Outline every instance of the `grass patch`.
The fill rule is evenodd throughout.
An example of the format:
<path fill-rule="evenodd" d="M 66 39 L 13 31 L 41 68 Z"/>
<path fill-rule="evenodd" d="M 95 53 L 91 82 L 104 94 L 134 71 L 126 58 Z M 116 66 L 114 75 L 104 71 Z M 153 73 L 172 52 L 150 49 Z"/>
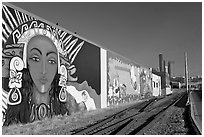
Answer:
<path fill-rule="evenodd" d="M 120 104 L 120 105 L 111 106 L 107 108 L 94 110 L 92 111 L 83 111 L 75 113 L 71 115 L 67 115 L 63 116 L 59 115 L 60 116 L 54 116 L 51 118 L 47 118 L 43 120 L 39 121 L 34 121 L 33 123 L 23 124 L 16 124 L 8 126 L 3 126 L 2 129 L 2 134 L 5 135 L 21 135 L 40 134 L 42 135 L 47 134 L 51 135 L 60 134 L 71 134 L 71 132 L 69 131 L 79 128 L 83 127 L 90 124 L 94 123 L 99 120 L 103 119 L 109 116 L 133 105 L 139 102 L 141 102 L 141 99 L 140 101 L 136 101 L 129 103 Z"/>

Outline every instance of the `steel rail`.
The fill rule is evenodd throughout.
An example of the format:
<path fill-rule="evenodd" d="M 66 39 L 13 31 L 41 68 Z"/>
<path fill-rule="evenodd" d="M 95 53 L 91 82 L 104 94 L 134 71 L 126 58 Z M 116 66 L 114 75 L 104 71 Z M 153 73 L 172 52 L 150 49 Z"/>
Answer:
<path fill-rule="evenodd" d="M 158 105 L 157 107 L 150 108 L 149 106 L 153 105 L 151 104 L 157 99 L 149 101 L 144 104 L 142 108 L 138 109 L 140 110 L 138 111 L 133 114 L 127 116 L 121 119 L 120 120 L 120 116 L 116 114 L 115 116 L 114 114 L 114 119 L 112 118 L 110 121 L 111 125 L 108 125 L 109 123 L 103 122 L 103 124 L 97 123 L 95 127 L 94 125 L 94 128 L 87 128 L 87 129 L 77 133 L 78 134 L 95 134 L 99 135 L 106 134 L 127 134 L 125 133 L 131 134 L 135 134 L 141 130 L 157 117 L 157 116 L 171 106 L 178 100 L 183 97 L 183 95 L 179 95 L 179 98 L 178 96 L 174 97 L 169 101 L 164 102 L 164 105 L 167 105 L 160 108 L 161 106 L 162 105 Z M 141 116 L 154 110 L 158 109 L 158 107 L 161 109 L 160 111 L 155 114 L 152 115 L 146 119 L 145 120 L 141 125 L 132 131 L 128 133 L 127 130 L 129 130 L 129 126 L 130 127 L 136 123 L 137 119 L 136 117 Z M 130 111 L 131 109 L 126 109 L 126 111 Z M 111 122 L 112 120 L 116 120 L 117 121 Z M 119 117 L 118 119 L 115 118 Z M 133 109 L 134 107 L 131 108 Z M 166 103 L 167 102 L 169 103 Z M 149 109 L 146 109 L 147 108 Z M 119 113 L 120 115 L 120 112 Z"/>
<path fill-rule="evenodd" d="M 144 110 L 144 108 L 145 108 L 157 99 L 158 98 L 153 98 L 149 100 L 148 101 L 142 102 L 138 104 L 136 104 L 130 107 L 118 112 L 119 113 L 116 113 L 104 119 L 98 121 L 85 127 L 84 127 L 70 131 L 72 132 L 72 134 L 76 135 L 89 134 L 95 130 L 98 130 L 106 124 L 106 125 L 116 119 L 118 119 L 125 115 L 128 111 L 138 109 L 140 111 Z"/>

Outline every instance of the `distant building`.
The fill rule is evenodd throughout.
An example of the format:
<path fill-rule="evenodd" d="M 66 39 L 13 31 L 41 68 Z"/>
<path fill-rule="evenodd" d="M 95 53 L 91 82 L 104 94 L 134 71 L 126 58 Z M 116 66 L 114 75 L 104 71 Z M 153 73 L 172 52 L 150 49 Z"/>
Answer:
<path fill-rule="evenodd" d="M 164 58 L 163 60 L 163 56 L 160 52 L 159 57 L 159 72 L 158 69 L 154 69 L 153 67 L 152 72 L 152 73 L 161 77 L 161 95 L 166 95 L 171 93 L 170 79 L 169 75 L 169 71 L 168 66 L 164 65 L 166 64 Z"/>
<path fill-rule="evenodd" d="M 161 96 L 161 77 L 160 76 L 153 73 L 152 74 L 152 83 L 153 91 L 152 95 L 155 96 Z"/>

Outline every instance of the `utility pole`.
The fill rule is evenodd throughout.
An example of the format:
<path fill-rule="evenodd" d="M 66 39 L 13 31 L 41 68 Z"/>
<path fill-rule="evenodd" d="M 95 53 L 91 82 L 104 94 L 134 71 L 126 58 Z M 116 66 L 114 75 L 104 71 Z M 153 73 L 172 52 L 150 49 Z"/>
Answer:
<path fill-rule="evenodd" d="M 185 82 L 187 93 L 188 91 L 188 65 L 187 62 L 188 64 L 187 59 L 187 52 L 185 52 Z"/>
<path fill-rule="evenodd" d="M 185 80 L 186 90 L 188 95 L 188 99 L 186 105 L 190 105 L 190 93 L 188 87 L 188 63 L 187 56 L 187 52 L 184 53 L 185 59 Z"/>

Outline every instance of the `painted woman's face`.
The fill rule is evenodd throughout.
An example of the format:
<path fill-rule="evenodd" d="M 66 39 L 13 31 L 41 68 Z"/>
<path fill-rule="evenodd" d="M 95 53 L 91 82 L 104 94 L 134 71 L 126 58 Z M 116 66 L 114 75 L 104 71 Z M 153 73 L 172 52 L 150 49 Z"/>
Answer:
<path fill-rule="evenodd" d="M 54 44 L 48 37 L 42 36 L 34 36 L 30 41 L 28 45 L 27 51 L 28 63 L 31 76 L 33 81 L 34 81 L 34 85 L 38 90 L 39 92 L 44 93 L 48 92 L 51 86 L 51 84 L 57 72 L 57 60 L 58 62 L 57 50 Z"/>

